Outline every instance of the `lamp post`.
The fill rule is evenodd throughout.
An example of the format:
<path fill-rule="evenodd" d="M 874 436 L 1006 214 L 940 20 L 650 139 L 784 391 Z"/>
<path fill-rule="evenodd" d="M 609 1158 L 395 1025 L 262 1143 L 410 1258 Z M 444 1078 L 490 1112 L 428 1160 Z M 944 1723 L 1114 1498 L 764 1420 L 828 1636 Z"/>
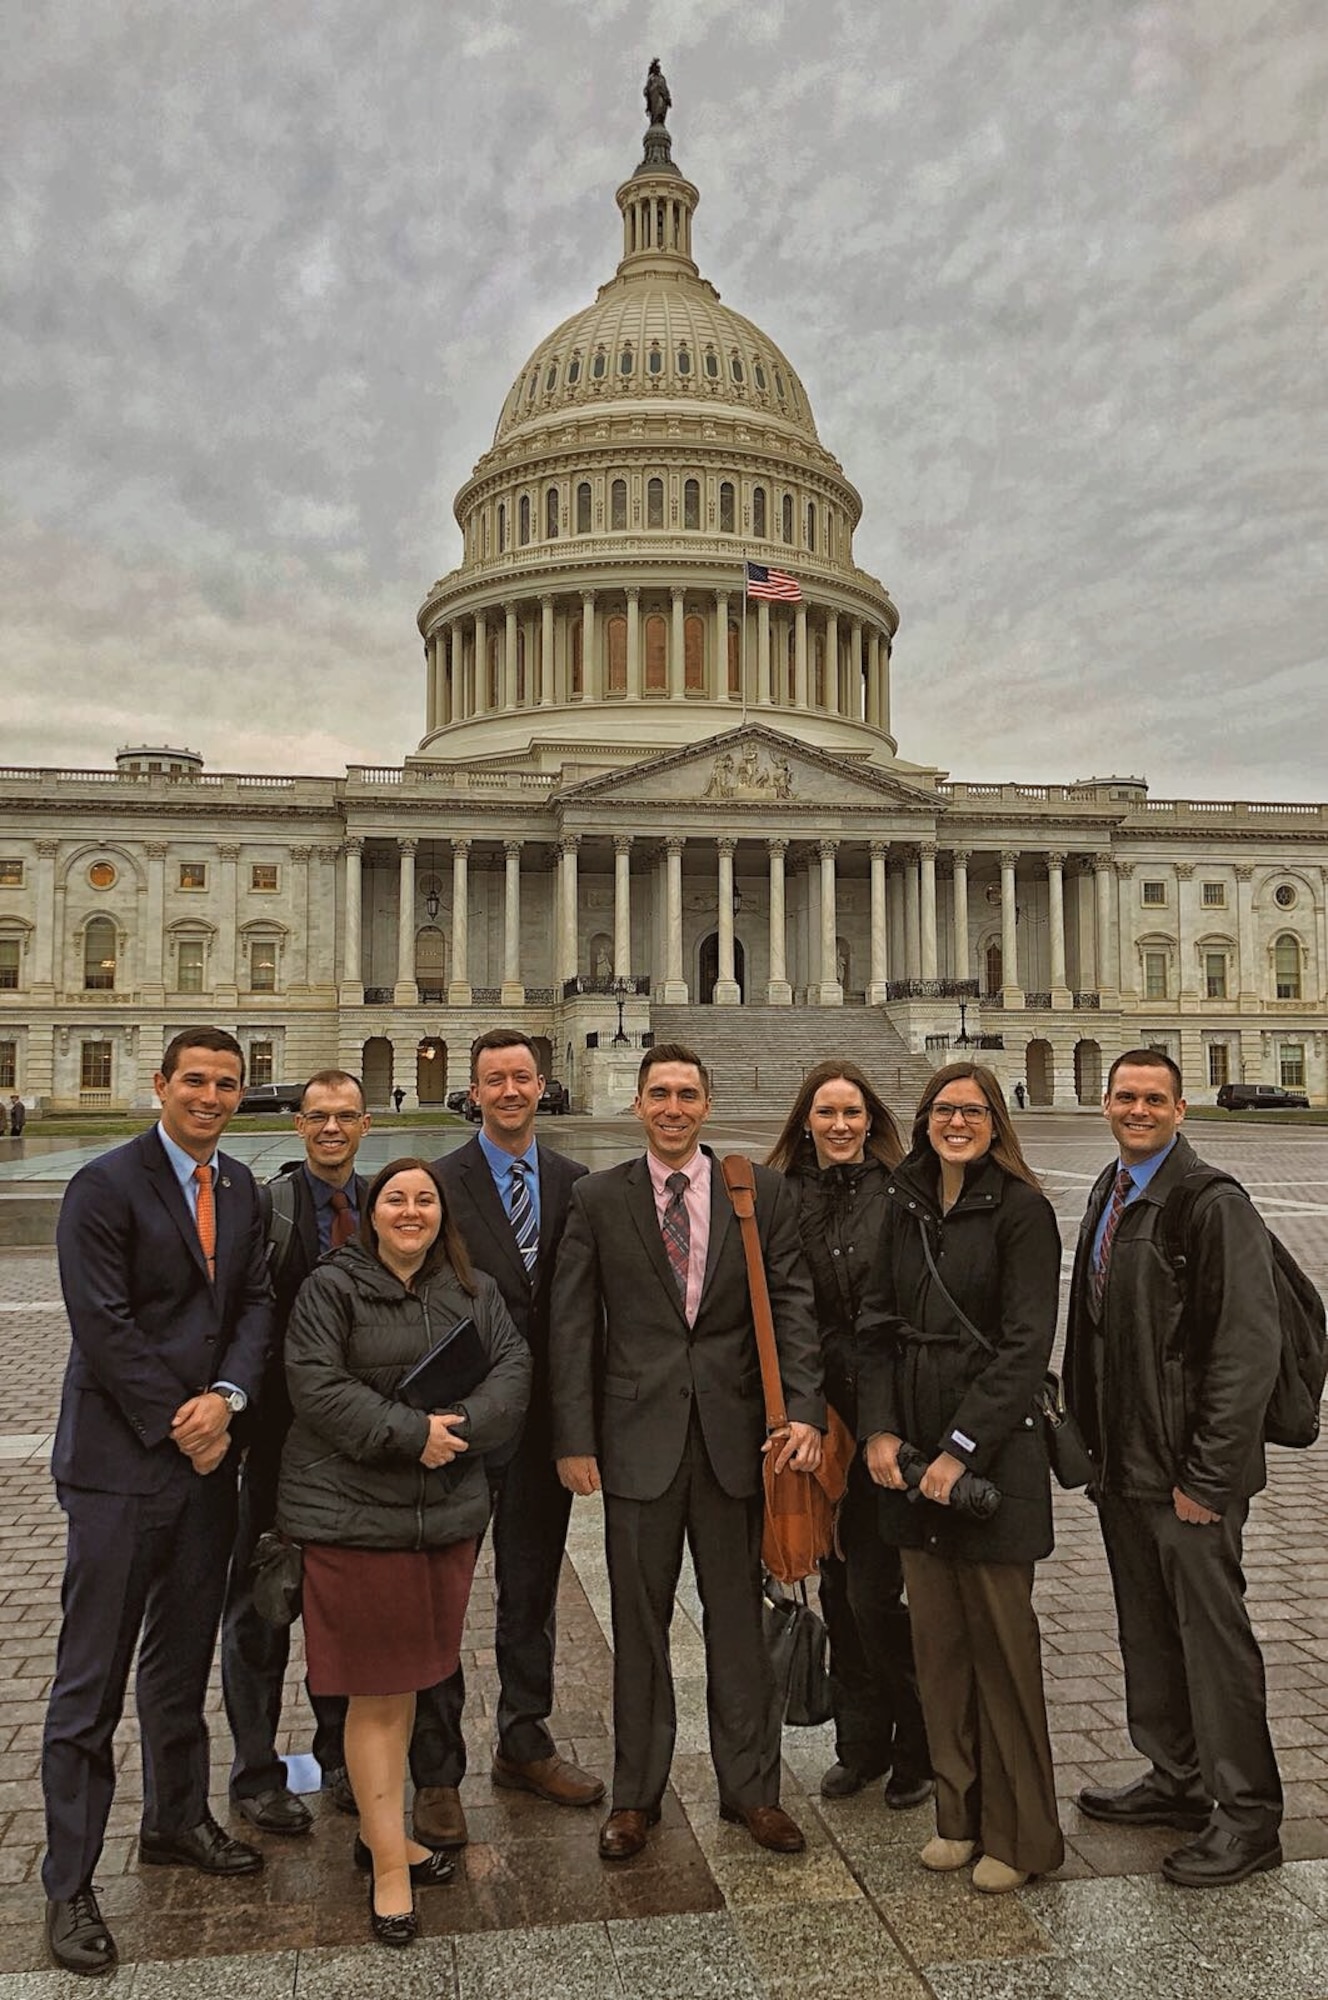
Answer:
<path fill-rule="evenodd" d="M 966 1018 L 967 1000 L 961 997 L 958 1002 L 960 1014 L 960 1033 L 957 1039 L 957 1045 L 963 1047 L 968 1045 L 968 1037 L 966 1031 Z"/>
<path fill-rule="evenodd" d="M 613 1038 L 613 1046 L 627 1045 L 629 1039 L 624 1029 L 624 1014 L 625 1002 L 631 991 L 631 986 L 626 978 L 619 976 L 614 982 L 611 990 L 617 1004 L 618 1012 L 617 1030 Z"/>

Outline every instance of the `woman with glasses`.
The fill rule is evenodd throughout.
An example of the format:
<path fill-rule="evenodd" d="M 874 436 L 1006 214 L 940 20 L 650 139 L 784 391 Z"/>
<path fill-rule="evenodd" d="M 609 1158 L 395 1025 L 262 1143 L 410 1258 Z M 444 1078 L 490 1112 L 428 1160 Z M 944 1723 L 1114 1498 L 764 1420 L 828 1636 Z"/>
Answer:
<path fill-rule="evenodd" d="M 829 1635 L 836 1760 L 820 1780 L 823 1796 L 848 1797 L 884 1774 L 886 1804 L 898 1811 L 920 1806 L 932 1795 L 930 1764 L 916 1682 L 899 1554 L 878 1533 L 879 1497 L 859 1454 L 850 1466 L 848 1487 L 837 1524 L 840 1553 L 820 1564 L 820 1602 Z M 852 1434 L 857 1435 L 857 1318 L 885 1208 L 888 1177 L 904 1151 L 896 1121 L 864 1073 L 851 1061 L 826 1060 L 808 1072 L 767 1163 L 786 1173 L 798 1198 L 800 1231 L 814 1283 L 828 1400 Z"/>
<path fill-rule="evenodd" d="M 1031 1601 L 1034 1565 L 1053 1545 L 1049 1469 L 1034 1401 L 1050 1356 L 1058 1309 L 1061 1244 L 1056 1218 L 1023 1156 L 998 1082 L 983 1065 L 963 1061 L 940 1068 L 927 1084 L 914 1119 L 911 1150 L 891 1177 L 870 1288 L 860 1316 L 859 1428 L 869 1473 L 883 1491 L 882 1532 L 901 1547 L 921 1695 L 937 1788 L 935 1834 L 919 1856 L 930 1870 L 958 1870 L 976 1856 L 972 1883 L 987 1893 L 1006 1893 L 1063 1861 L 1041 1674 L 1039 1632 Z M 1001 1494 L 998 1510 L 985 1520 L 961 1510 L 953 1488 L 966 1471 L 988 1480 Z M 906 1490 L 907 1445 L 922 1468 L 918 1498 Z"/>

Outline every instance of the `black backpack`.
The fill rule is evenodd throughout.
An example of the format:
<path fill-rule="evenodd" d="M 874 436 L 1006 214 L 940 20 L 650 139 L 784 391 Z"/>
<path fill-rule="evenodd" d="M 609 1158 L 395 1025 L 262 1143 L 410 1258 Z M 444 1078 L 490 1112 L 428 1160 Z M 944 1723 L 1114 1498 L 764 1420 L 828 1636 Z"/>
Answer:
<path fill-rule="evenodd" d="M 1267 1229 L 1272 1254 L 1281 1338 L 1279 1373 L 1263 1418 L 1264 1442 L 1295 1448 L 1306 1448 L 1316 1441 L 1320 1428 L 1320 1402 L 1328 1375 L 1328 1328 L 1323 1297 L 1273 1230 Z M 1244 1200 L 1250 1198 L 1239 1181 L 1218 1169 L 1204 1167 L 1187 1175 L 1163 1203 L 1160 1238 L 1182 1291 L 1186 1295 L 1187 1245 L 1195 1203 L 1207 1189 L 1222 1186 L 1234 1189 Z"/>

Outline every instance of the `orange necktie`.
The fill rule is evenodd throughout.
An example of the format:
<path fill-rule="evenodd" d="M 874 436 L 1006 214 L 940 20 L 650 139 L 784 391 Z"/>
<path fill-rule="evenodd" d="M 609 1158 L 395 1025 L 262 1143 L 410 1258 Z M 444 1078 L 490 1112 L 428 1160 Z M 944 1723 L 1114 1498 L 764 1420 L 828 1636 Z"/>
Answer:
<path fill-rule="evenodd" d="M 210 1165 L 197 1165 L 194 1171 L 194 1178 L 198 1184 L 196 1224 L 201 1245 L 205 1255 L 210 1279 L 215 1280 L 216 1220 L 212 1181 L 213 1169 Z"/>

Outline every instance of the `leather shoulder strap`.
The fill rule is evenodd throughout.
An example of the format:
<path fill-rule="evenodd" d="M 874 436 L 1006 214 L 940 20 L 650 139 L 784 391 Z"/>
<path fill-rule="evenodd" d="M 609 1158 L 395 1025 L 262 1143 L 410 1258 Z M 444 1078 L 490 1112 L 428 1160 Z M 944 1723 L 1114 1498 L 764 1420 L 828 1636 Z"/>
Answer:
<path fill-rule="evenodd" d="M 768 1434 L 783 1430 L 788 1427 L 771 1307 L 756 1218 L 755 1199 L 755 1175 L 752 1161 L 742 1154 L 726 1154 L 721 1162 L 724 1182 L 740 1226 L 762 1377 Z"/>

